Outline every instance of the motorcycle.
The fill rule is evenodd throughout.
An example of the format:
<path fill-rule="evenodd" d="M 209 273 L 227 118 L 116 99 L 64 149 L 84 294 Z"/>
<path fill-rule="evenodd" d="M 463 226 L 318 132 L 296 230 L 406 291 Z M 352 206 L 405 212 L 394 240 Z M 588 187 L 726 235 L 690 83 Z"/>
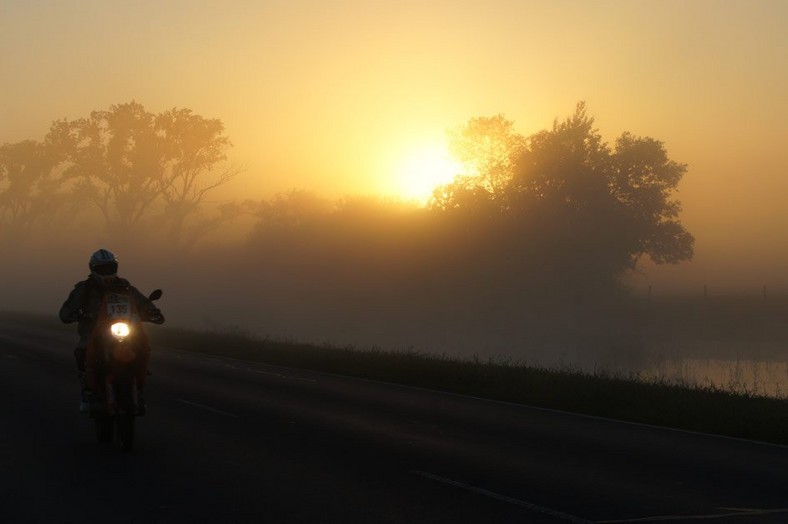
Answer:
<path fill-rule="evenodd" d="M 95 420 L 96 434 L 99 442 L 111 442 L 115 434 L 122 450 L 130 451 L 133 445 L 135 417 L 145 415 L 145 406 L 140 397 L 140 388 L 145 379 L 150 348 L 147 337 L 142 327 L 142 319 L 136 306 L 129 285 L 106 289 L 96 323 L 88 345 L 86 363 L 89 383 L 94 393 L 94 399 L 90 406 L 89 417 Z M 149 300 L 154 301 L 162 297 L 162 291 L 158 289 L 150 293 Z"/>

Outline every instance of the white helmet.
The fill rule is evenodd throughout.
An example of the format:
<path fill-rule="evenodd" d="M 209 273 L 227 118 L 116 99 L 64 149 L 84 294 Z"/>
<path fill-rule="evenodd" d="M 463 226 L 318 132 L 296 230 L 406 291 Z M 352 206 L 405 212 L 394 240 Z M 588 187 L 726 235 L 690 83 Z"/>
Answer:
<path fill-rule="evenodd" d="M 89 264 L 91 275 L 103 284 L 110 284 L 117 276 L 118 263 L 115 256 L 111 251 L 104 249 L 100 249 L 93 253 L 90 259 Z"/>

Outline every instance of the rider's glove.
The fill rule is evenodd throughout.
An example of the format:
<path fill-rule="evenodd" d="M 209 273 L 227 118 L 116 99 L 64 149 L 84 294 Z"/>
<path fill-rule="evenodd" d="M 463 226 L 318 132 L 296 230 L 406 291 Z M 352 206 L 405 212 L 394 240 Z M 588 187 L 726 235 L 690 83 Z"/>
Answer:
<path fill-rule="evenodd" d="M 90 322 L 95 320 L 93 314 L 80 308 L 80 309 L 77 310 L 76 315 L 76 320 L 80 321 L 80 322 L 84 321 L 88 321 Z"/>

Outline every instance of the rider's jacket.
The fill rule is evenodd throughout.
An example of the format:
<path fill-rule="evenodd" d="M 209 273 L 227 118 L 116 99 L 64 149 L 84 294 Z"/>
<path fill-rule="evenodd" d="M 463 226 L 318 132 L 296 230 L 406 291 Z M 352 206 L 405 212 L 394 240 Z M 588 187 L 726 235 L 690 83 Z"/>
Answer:
<path fill-rule="evenodd" d="M 80 337 L 79 346 L 85 346 L 94 328 L 100 309 L 105 287 L 92 276 L 77 283 L 67 299 L 63 304 L 59 313 L 60 320 L 65 323 L 70 323 L 78 321 L 78 333 Z M 107 287 L 121 286 L 130 288 L 137 310 L 142 320 L 148 321 L 158 314 L 158 310 L 154 304 L 134 287 L 130 285 L 128 281 L 122 278 L 116 277 L 115 281 Z"/>

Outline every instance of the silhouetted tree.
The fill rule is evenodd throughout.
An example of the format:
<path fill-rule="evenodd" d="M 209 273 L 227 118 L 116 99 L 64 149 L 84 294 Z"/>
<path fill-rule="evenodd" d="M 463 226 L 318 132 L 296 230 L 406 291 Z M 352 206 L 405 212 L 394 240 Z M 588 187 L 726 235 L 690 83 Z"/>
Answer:
<path fill-rule="evenodd" d="M 57 170 L 61 160 L 49 144 L 30 140 L 0 146 L 0 238 L 4 244 L 21 243 L 27 238 L 36 224 L 50 221 L 63 206 L 65 202 L 61 182 Z"/>
<path fill-rule="evenodd" d="M 692 258 L 694 239 L 679 222 L 678 217 L 681 210 L 681 203 L 670 199 L 687 168 L 686 164 L 679 164 L 669 159 L 663 143 L 648 137 L 642 139 L 625 132 L 616 142 L 610 181 L 612 194 L 626 207 L 628 220 L 639 233 L 633 252 L 634 259 L 646 253 L 657 263 L 677 263 Z"/>
<path fill-rule="evenodd" d="M 539 206 L 559 215 L 563 223 L 577 231 L 577 235 L 592 243 L 590 248 L 612 259 L 612 264 L 632 269 L 641 256 L 648 255 L 657 263 L 675 263 L 692 258 L 693 238 L 678 221 L 680 203 L 670 200 L 687 167 L 670 160 L 662 143 L 651 138 L 640 138 L 624 132 L 612 151 L 593 126 L 594 119 L 587 115 L 585 104 L 580 102 L 573 116 L 562 122 L 555 122 L 552 129 L 532 136 L 520 161 L 510 189 L 514 201 L 519 201 L 521 206 Z"/>
<path fill-rule="evenodd" d="M 478 271 L 482 274 L 501 270 L 500 260 L 520 261 L 520 271 L 529 270 L 555 281 L 614 284 L 625 270 L 634 268 L 641 256 L 648 255 L 657 263 L 675 263 L 692 258 L 693 239 L 678 220 L 680 204 L 671 198 L 687 167 L 669 159 L 662 142 L 625 133 L 617 141 L 613 150 L 604 142 L 587 114 L 585 104 L 580 103 L 571 117 L 525 139 L 514 133 L 512 124 L 499 115 L 490 119 L 474 119 L 458 134 L 453 135 L 454 151 L 461 153 L 463 162 L 475 166 L 475 172 L 437 189 L 430 206 L 441 214 L 467 217 L 484 222 L 478 227 L 479 246 L 484 246 L 487 262 Z M 498 239 L 494 243 L 485 242 L 490 238 Z"/>
<path fill-rule="evenodd" d="M 164 161 L 161 140 L 154 127 L 155 117 L 140 104 L 132 102 L 113 106 L 108 111 L 93 111 L 89 117 L 70 122 L 64 120 L 53 123 L 48 139 L 61 147 L 71 164 L 66 171 L 66 176 L 76 180 L 75 190 L 79 196 L 92 202 L 102 213 L 109 228 L 116 232 L 127 233 L 135 227 L 166 187 L 167 183 L 164 177 Z"/>
<path fill-rule="evenodd" d="M 526 145 L 525 137 L 513 131 L 513 122 L 507 120 L 500 114 L 495 116 L 473 118 L 464 126 L 450 133 L 449 147 L 451 152 L 469 171 L 466 175 L 472 175 L 469 179 L 493 194 L 499 194 L 511 179 L 517 162 Z"/>
<path fill-rule="evenodd" d="M 235 202 L 220 206 L 219 213 L 190 225 L 184 238 L 184 224 L 189 217 L 197 215 L 210 191 L 227 183 L 242 171 L 238 167 L 224 165 L 227 149 L 232 145 L 224 134 L 224 126 L 219 119 L 207 119 L 188 110 L 175 108 L 156 116 L 155 129 L 161 140 L 165 168 L 162 195 L 166 205 L 165 219 L 168 223 L 170 240 L 177 245 L 192 245 L 200 236 L 243 213 L 243 207 Z"/>
<path fill-rule="evenodd" d="M 473 118 L 464 126 L 449 133 L 449 148 L 452 155 L 463 164 L 466 172 L 451 183 L 436 188 L 433 194 L 433 206 L 446 210 L 457 208 L 469 209 L 473 207 L 480 211 L 491 211 L 491 201 L 500 201 L 496 204 L 500 207 L 504 192 L 511 180 L 517 162 L 526 146 L 525 137 L 513 131 L 513 122 L 507 120 L 500 114 L 495 116 Z"/>
<path fill-rule="evenodd" d="M 157 115 L 147 111 L 137 101 L 111 106 L 109 110 L 92 112 L 89 117 L 71 121 L 63 120 L 54 122 L 46 139 L 58 147 L 70 162 L 64 175 L 76 181 L 75 192 L 81 198 L 87 199 L 99 209 L 111 230 L 123 234 L 135 231 L 146 218 L 155 214 L 155 205 L 160 202 L 164 207 L 163 219 L 169 232 L 169 239 L 176 248 L 190 242 L 215 225 L 217 219 L 226 220 L 234 216 L 232 206 L 223 208 L 218 215 L 189 225 L 188 241 L 183 237 L 187 218 L 198 215 L 208 193 L 231 180 L 241 170 L 223 165 L 230 144 L 220 120 L 203 118 L 187 109 L 173 109 Z"/>

